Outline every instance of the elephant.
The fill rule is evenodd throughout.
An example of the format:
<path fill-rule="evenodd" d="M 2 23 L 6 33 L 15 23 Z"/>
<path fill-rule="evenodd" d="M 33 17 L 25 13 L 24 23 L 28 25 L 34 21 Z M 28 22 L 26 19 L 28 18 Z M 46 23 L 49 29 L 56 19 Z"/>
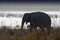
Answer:
<path fill-rule="evenodd" d="M 49 15 L 43 12 L 32 12 L 30 13 L 26 13 L 23 15 L 22 22 L 21 29 L 23 29 L 24 22 L 26 22 L 26 25 L 29 21 L 30 22 L 30 26 L 29 27 L 31 31 L 33 28 L 35 28 L 39 27 L 42 31 L 43 32 L 46 30 L 43 28 L 46 28 L 49 34 L 51 30 L 51 19 Z"/>

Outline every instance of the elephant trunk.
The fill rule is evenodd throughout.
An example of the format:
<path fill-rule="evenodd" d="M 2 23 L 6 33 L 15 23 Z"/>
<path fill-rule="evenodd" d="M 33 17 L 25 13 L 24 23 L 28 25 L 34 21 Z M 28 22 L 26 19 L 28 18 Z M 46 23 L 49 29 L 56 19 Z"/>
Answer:
<path fill-rule="evenodd" d="M 21 29 L 23 29 L 23 26 L 26 19 L 24 17 L 22 18 Z"/>
<path fill-rule="evenodd" d="M 24 21 L 22 21 L 21 28 L 22 29 L 23 29 Z"/>

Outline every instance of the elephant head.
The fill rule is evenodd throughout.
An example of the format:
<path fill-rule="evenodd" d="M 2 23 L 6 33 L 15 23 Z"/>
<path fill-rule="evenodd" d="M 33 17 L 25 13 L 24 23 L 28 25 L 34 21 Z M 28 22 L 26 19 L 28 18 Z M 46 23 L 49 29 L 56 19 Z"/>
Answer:
<path fill-rule="evenodd" d="M 23 29 L 23 26 L 26 21 L 26 25 L 29 21 L 30 23 L 30 14 L 29 13 L 25 13 L 23 16 L 22 20 L 21 29 Z"/>

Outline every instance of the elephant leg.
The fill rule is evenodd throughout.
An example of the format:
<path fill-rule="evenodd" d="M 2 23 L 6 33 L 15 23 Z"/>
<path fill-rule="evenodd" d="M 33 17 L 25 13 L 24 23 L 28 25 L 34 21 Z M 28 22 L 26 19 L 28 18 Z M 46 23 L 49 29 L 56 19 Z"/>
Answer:
<path fill-rule="evenodd" d="M 30 31 L 31 33 L 33 28 L 31 27 L 30 27 L 29 31 L 30 29 Z"/>
<path fill-rule="evenodd" d="M 49 36 L 51 33 L 51 27 L 47 27 L 47 32 Z"/>
<path fill-rule="evenodd" d="M 41 30 L 44 34 L 45 33 L 45 29 L 43 28 L 41 28 Z"/>
<path fill-rule="evenodd" d="M 32 26 L 31 25 L 29 29 L 30 31 L 31 32 L 37 31 L 37 27 Z"/>
<path fill-rule="evenodd" d="M 30 32 L 32 32 L 33 26 L 30 25 L 29 28 Z"/>
<path fill-rule="evenodd" d="M 32 31 L 33 27 L 32 23 L 31 21 L 29 29 L 31 33 L 32 32 L 34 31 Z"/>

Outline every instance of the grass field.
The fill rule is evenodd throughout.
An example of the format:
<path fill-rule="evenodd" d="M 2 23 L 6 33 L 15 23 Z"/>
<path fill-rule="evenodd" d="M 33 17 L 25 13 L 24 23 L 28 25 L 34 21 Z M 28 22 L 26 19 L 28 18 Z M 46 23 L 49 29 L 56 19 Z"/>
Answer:
<path fill-rule="evenodd" d="M 21 29 L 8 29 L 2 28 L 4 29 L 0 29 L 0 40 L 60 40 L 60 28 L 53 29 L 51 33 L 51 35 L 47 35 L 47 32 L 43 33 L 42 34 L 41 30 L 36 31 L 32 32 L 31 32 L 27 29 L 19 30 Z"/>

